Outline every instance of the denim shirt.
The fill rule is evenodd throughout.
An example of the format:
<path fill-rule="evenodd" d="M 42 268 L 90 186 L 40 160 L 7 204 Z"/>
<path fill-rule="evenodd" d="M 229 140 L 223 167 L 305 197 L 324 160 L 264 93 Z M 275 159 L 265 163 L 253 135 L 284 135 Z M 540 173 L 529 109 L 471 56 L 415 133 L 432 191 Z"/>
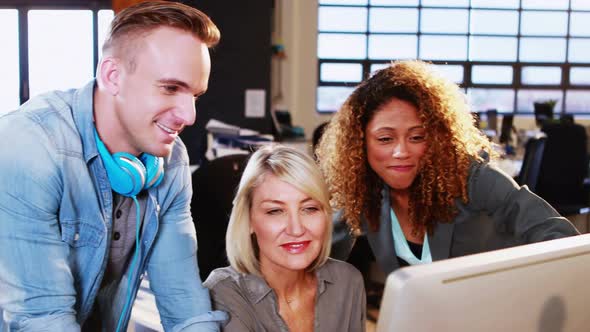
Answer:
<path fill-rule="evenodd" d="M 93 95 L 95 80 L 81 89 L 51 92 L 32 99 L 18 110 L 0 117 L 0 308 L 3 312 L 3 330 L 16 331 L 25 330 L 78 331 L 90 314 L 105 271 L 111 240 L 113 199 L 111 187 L 97 149 L 93 135 Z M 134 271 L 127 270 L 116 292 L 111 312 L 103 313 L 103 320 L 118 320 L 128 293 L 127 277 L 132 274 L 131 293 L 135 298 L 142 276 L 146 270 L 156 300 L 163 327 L 168 331 L 218 331 L 218 322 L 227 318 L 224 312 L 211 311 L 210 298 L 199 277 L 196 254 L 197 244 L 190 209 L 192 191 L 188 157 L 184 144 L 177 138 L 172 153 L 165 160 L 165 177 L 158 187 L 149 189 L 137 267 Z M 123 326 L 127 326 L 130 316 L 128 309 Z"/>

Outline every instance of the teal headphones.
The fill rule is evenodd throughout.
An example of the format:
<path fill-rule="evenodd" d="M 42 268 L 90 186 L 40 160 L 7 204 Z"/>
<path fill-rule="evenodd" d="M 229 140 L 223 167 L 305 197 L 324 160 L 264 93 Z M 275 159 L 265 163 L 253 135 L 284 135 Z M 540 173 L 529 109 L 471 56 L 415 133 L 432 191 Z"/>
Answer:
<path fill-rule="evenodd" d="M 135 197 L 141 190 L 157 186 L 162 180 L 164 176 L 163 159 L 146 153 L 141 154 L 138 158 L 126 152 L 118 152 L 111 155 L 106 147 L 99 137 L 95 127 L 94 134 L 99 154 L 103 161 L 112 190 L 124 196 L 131 197 Z"/>

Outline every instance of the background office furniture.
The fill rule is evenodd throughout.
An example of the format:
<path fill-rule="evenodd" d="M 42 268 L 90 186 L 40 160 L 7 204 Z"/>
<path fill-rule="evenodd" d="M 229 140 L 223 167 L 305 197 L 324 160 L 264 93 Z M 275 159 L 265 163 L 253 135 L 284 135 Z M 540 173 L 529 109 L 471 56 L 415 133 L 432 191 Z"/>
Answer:
<path fill-rule="evenodd" d="M 524 157 L 522 167 L 516 181 L 521 185 L 527 185 L 530 190 L 534 192 L 536 191 L 537 184 L 539 176 L 545 147 L 546 137 L 541 137 L 539 138 L 530 138 L 526 144 Z"/>
<path fill-rule="evenodd" d="M 552 120 L 554 116 L 554 106 L 547 103 L 543 103 L 535 102 L 534 105 L 534 114 L 537 126 L 542 127 L 548 120 Z"/>
<path fill-rule="evenodd" d="M 232 207 L 232 202 L 249 155 L 237 154 L 224 156 L 205 163 L 194 172 L 192 177 L 193 197 L 191 204 L 191 209 L 197 235 L 198 247 L 197 253 L 201 279 L 205 280 L 214 268 L 229 266 L 225 249 L 225 236 Z"/>
<path fill-rule="evenodd" d="M 197 117 L 195 125 L 188 127 L 180 134 L 187 147 L 191 164 L 198 164 L 200 157 L 199 152 L 203 150 L 202 146 L 206 144 L 205 126 L 210 119 L 214 118 L 224 122 L 255 130 L 263 134 L 270 134 L 272 122 L 270 114 L 271 62 L 272 49 L 271 36 L 271 26 L 273 7 L 273 1 L 269 0 L 249 1 L 234 1 L 201 0 L 197 1 L 183 1 L 209 15 L 221 31 L 221 38 L 219 44 L 211 50 L 211 70 L 207 92 L 196 101 Z M 247 89 L 265 90 L 265 112 L 262 118 L 245 117 L 245 97 Z"/>
<path fill-rule="evenodd" d="M 487 128 L 488 130 L 492 130 L 497 132 L 497 115 L 498 113 L 496 109 L 491 109 L 486 111 L 487 123 L 488 123 Z"/>
<path fill-rule="evenodd" d="M 564 216 L 578 214 L 587 211 L 589 204 L 589 190 L 583 183 L 588 174 L 588 159 L 586 130 L 582 125 L 563 123 L 545 123 L 542 129 L 547 136 L 537 187 L 535 192 L 551 204 Z"/>
<path fill-rule="evenodd" d="M 515 130 L 513 125 L 514 115 L 512 114 L 505 114 L 502 119 L 501 128 L 499 139 L 499 143 L 503 144 L 510 144 L 512 141 L 512 133 L 516 131 Z"/>

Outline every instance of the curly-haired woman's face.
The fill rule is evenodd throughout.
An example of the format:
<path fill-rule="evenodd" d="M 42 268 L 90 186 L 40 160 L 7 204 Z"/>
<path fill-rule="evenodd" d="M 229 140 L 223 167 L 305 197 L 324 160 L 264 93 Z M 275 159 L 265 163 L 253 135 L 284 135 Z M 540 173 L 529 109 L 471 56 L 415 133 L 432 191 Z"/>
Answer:
<path fill-rule="evenodd" d="M 367 156 L 370 166 L 382 180 L 394 190 L 404 190 L 409 188 L 420 170 L 421 160 L 427 150 L 426 132 L 421 121 L 418 116 L 417 109 L 412 103 L 393 97 L 389 102 L 380 107 L 375 113 L 365 129 Z"/>

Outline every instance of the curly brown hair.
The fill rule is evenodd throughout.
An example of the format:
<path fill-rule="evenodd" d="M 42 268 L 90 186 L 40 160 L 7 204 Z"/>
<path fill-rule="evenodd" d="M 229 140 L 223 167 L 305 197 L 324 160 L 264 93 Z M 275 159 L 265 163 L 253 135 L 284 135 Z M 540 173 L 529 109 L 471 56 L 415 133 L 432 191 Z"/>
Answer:
<path fill-rule="evenodd" d="M 360 230 L 361 215 L 365 215 L 371 230 L 376 231 L 379 227 L 383 182 L 368 164 L 365 141 L 366 126 L 380 107 L 395 97 L 410 102 L 415 105 L 427 134 L 427 150 L 422 159 L 419 173 L 410 188 L 409 212 L 415 231 L 433 232 L 436 222 L 451 222 L 457 213 L 456 199 L 468 202 L 467 181 L 470 164 L 475 161 L 483 162 L 482 151 L 492 158 L 496 155 L 490 142 L 474 125 L 474 119 L 470 112 L 465 95 L 458 86 L 439 75 L 430 64 L 421 61 L 412 60 L 394 62 L 388 67 L 377 72 L 358 86 L 331 120 L 322 137 L 317 150 L 319 161 L 332 195 L 332 206 L 343 209 L 343 217 L 355 233 Z"/>

